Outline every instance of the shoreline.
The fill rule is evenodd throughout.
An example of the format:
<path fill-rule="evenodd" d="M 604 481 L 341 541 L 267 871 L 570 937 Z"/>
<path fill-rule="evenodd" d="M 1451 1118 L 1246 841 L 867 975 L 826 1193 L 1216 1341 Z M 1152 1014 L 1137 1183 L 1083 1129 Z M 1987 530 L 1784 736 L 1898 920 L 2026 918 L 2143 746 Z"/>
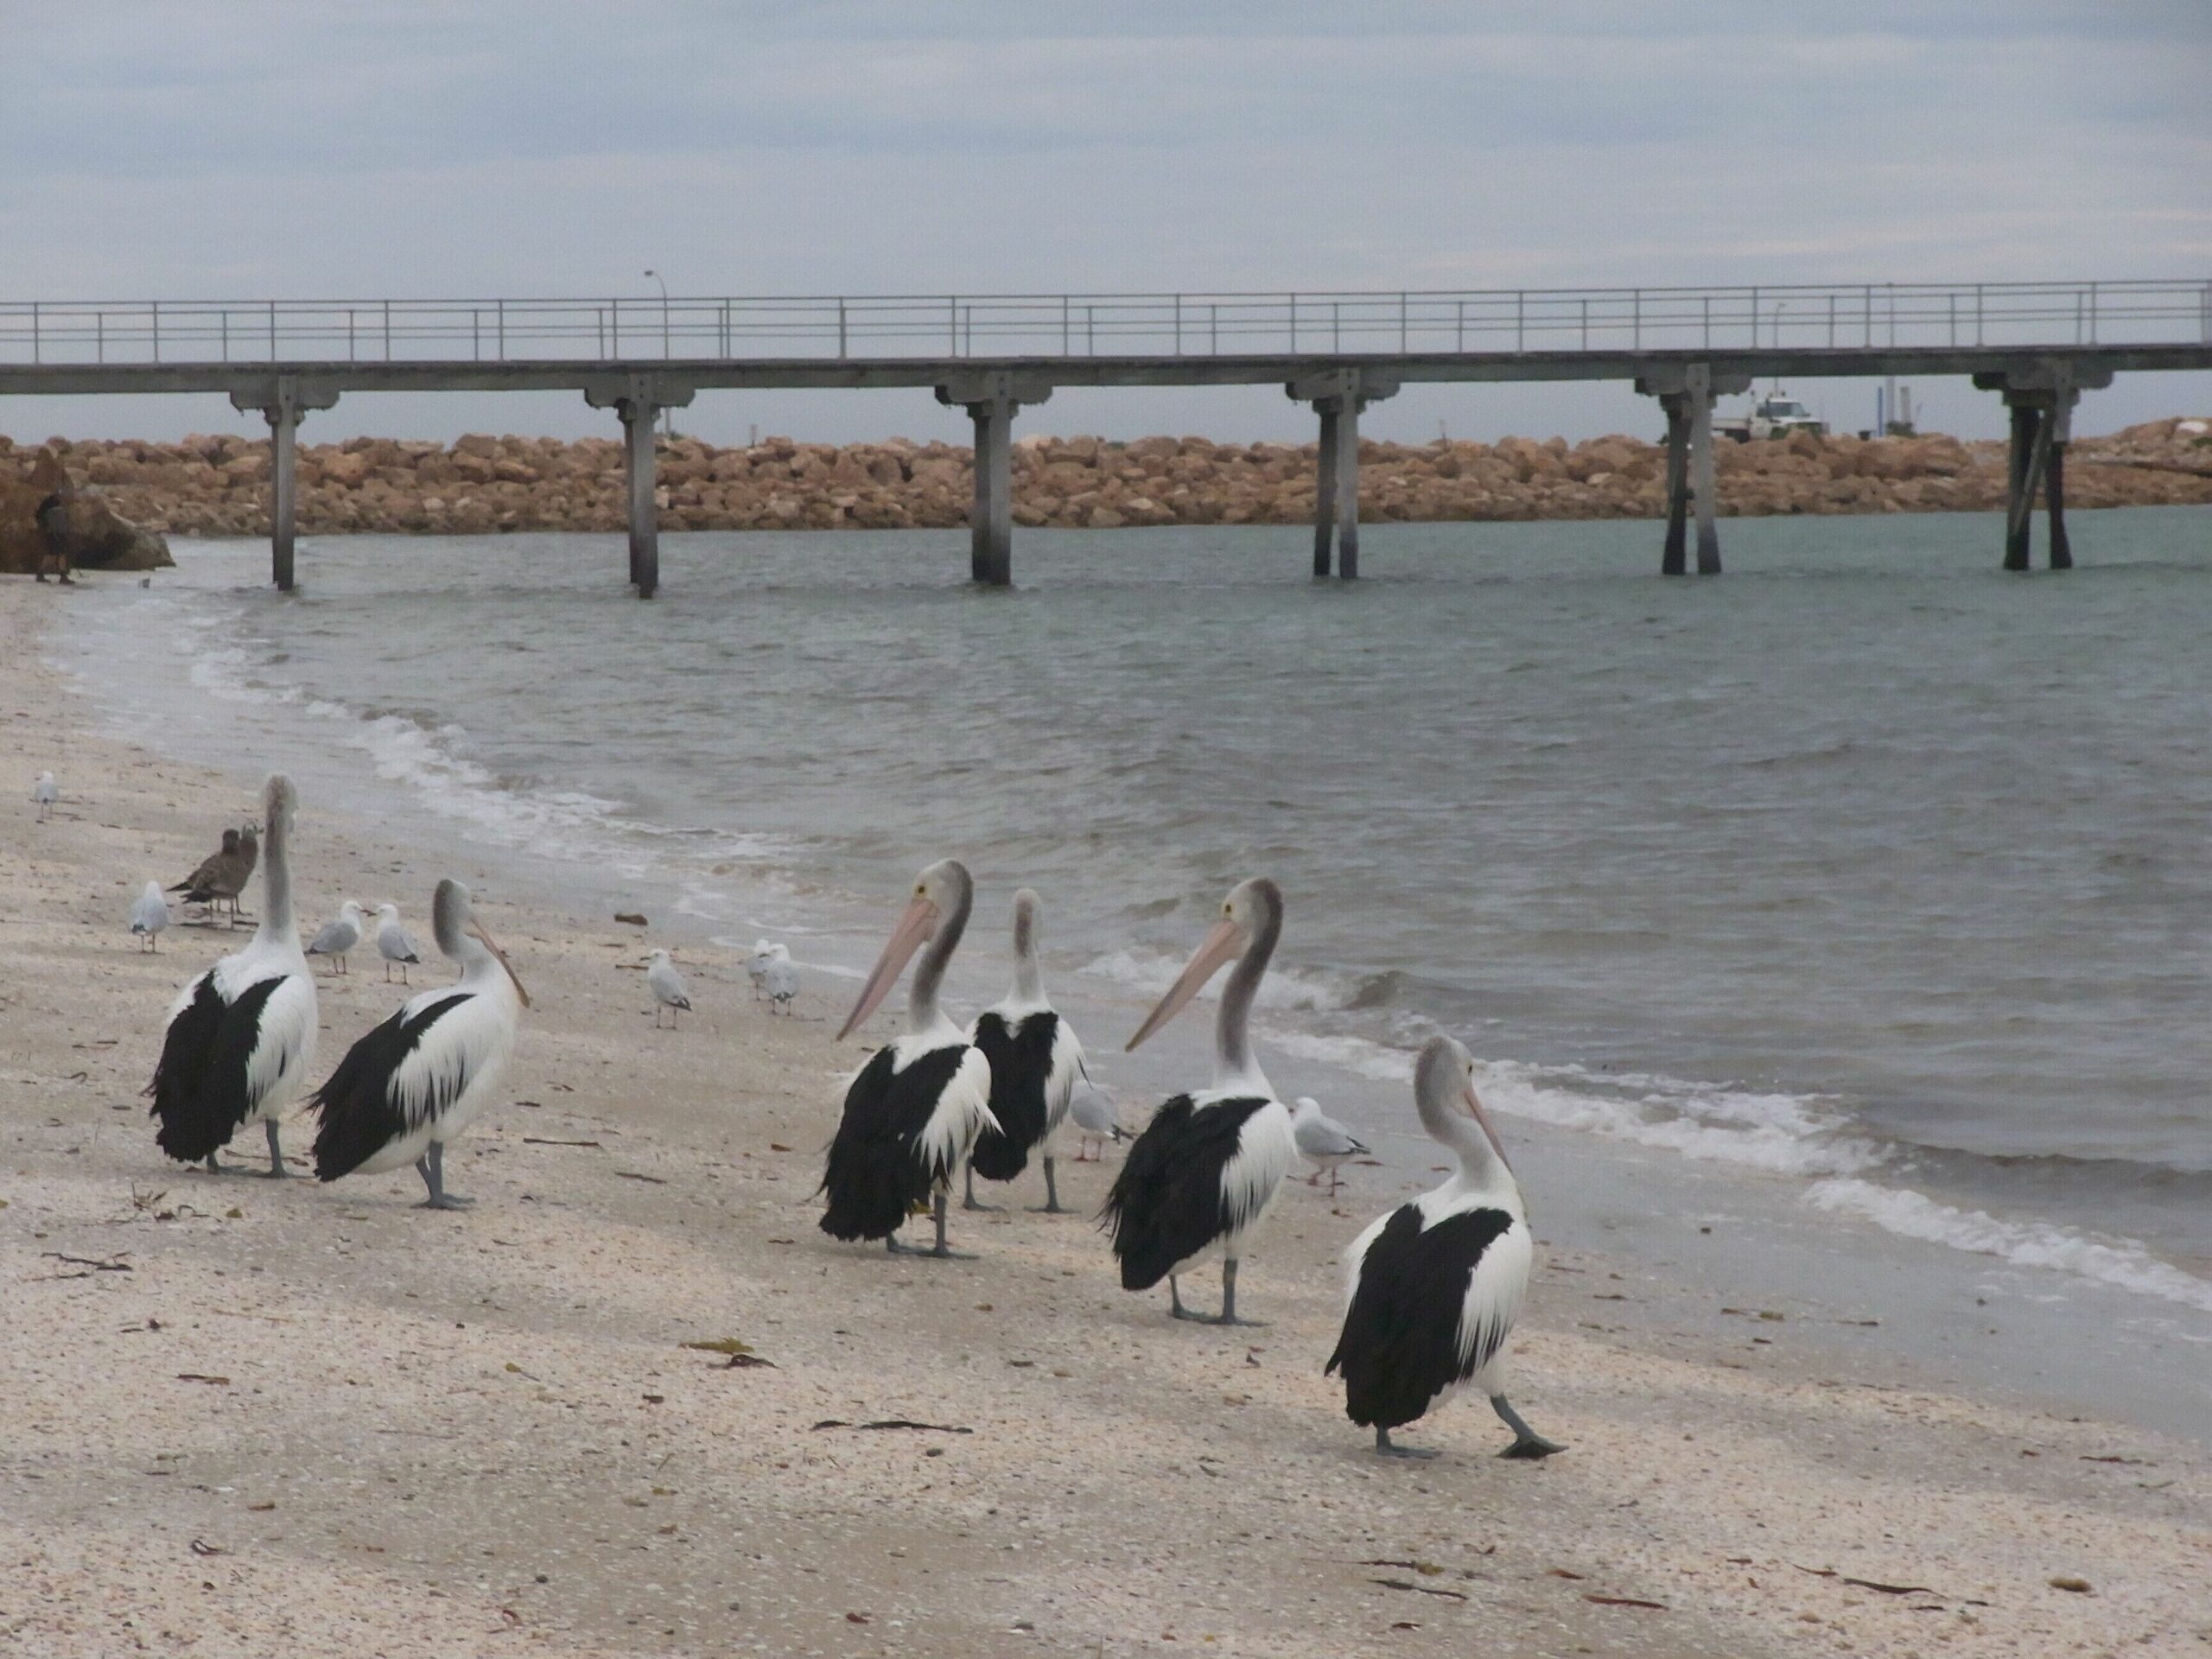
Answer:
<path fill-rule="evenodd" d="M 461 1217 L 417 1215 L 404 1173 L 323 1188 L 196 1177 L 159 1162 L 137 1100 L 172 988 L 233 939 L 174 927 L 157 957 L 133 957 L 121 911 L 146 874 L 185 868 L 250 795 L 233 780 L 96 735 L 40 652 L 36 589 L 0 585 L 0 694 L 13 772 L 59 772 L 64 804 L 47 827 L 18 810 L 0 836 L 10 891 L 0 1109 L 12 1147 L 0 1234 L 12 1290 L 5 1539 L 21 1592 L 0 1625 L 49 1652 L 94 1654 L 219 1634 L 222 1651 L 551 1652 L 888 1651 L 1338 1653 L 1368 1649 L 1650 1653 L 1997 1652 L 2202 1641 L 2208 1455 L 2184 1443 L 1966 1396 L 1867 1383 L 1804 1351 L 1795 1307 L 1721 1351 L 1692 1331 L 1624 1332 L 1586 1301 L 1643 1291 L 1664 1269 L 1562 1241 L 1548 1249 L 1516 1344 L 1522 1410 L 1573 1451 L 1537 1470 L 1493 1463 L 1494 1424 L 1463 1402 L 1420 1428 L 1446 1456 L 1424 1470 L 1377 1469 L 1318 1369 L 1335 1328 L 1334 1250 L 1393 1195 L 1359 1183 L 1337 1216 L 1303 1187 L 1288 1192 L 1254 1252 L 1246 1291 L 1271 1331 L 1194 1336 L 1113 1287 L 1101 1243 L 1080 1218 L 963 1217 L 956 1237 L 980 1262 L 897 1264 L 820 1239 L 809 1193 L 857 1045 L 831 1046 L 818 991 L 788 1023 L 756 1014 L 729 952 L 686 950 L 702 1015 L 662 1041 L 647 1032 L 636 935 L 512 897 L 474 847 L 441 864 L 307 800 L 298 841 L 305 910 L 373 888 L 416 910 L 438 874 L 492 882 L 485 912 L 541 1005 L 526 1018 L 509 1096 L 457 1148 L 456 1185 L 483 1201 Z M 371 971 L 324 988 L 323 1070 L 392 1000 Z M 898 1416 L 974 1429 L 958 1437 L 813 1429 L 816 1421 Z M 735 1335 L 776 1366 L 734 1371 L 678 1343 Z M 1891 1597 L 1797 1568 L 1936 1590 Z M 75 1278 L 47 1251 L 130 1265 Z M 1103 1191 L 1094 1168 L 1069 1176 L 1086 1214 Z"/>
<path fill-rule="evenodd" d="M 300 447 L 297 533 L 479 534 L 537 531 L 618 531 L 626 525 L 620 443 L 471 434 L 453 442 L 363 437 Z M 837 446 L 770 436 L 753 445 L 718 447 L 689 436 L 658 441 L 659 526 L 664 531 L 956 528 L 967 524 L 973 493 L 972 451 L 963 446 L 899 440 Z M 1013 445 L 1012 517 L 1020 526 L 1101 530 L 1174 524 L 1309 524 L 1314 510 L 1315 446 L 1157 436 L 1128 441 L 1029 435 Z M 1611 435 L 1571 446 L 1562 439 L 1362 443 L 1360 514 L 1365 523 L 1577 521 L 1663 518 L 1665 448 L 1630 435 Z M 1801 433 L 1787 440 L 1716 444 L 1718 511 L 1726 517 L 2000 510 L 2006 499 L 2006 445 L 1935 435 L 1874 439 Z M 19 445 L 0 436 L 0 467 L 17 470 L 45 455 L 133 526 L 176 536 L 252 535 L 267 530 L 270 444 L 221 434 L 161 444 L 126 439 Z M 2212 423 L 2174 417 L 2068 444 L 2067 502 L 2074 509 L 2212 503 Z M 35 492 L 22 489 L 15 536 L 23 541 Z"/>

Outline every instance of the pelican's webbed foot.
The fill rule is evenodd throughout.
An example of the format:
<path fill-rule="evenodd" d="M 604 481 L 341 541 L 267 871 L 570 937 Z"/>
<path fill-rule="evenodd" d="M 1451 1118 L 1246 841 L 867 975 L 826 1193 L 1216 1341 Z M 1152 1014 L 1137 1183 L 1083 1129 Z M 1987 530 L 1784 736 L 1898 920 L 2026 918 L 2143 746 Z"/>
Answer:
<path fill-rule="evenodd" d="M 1398 1445 L 1390 1440 L 1389 1428 L 1378 1424 L 1376 1428 L 1375 1451 L 1378 1455 L 1409 1460 L 1431 1460 L 1440 1455 L 1438 1450 Z"/>
<path fill-rule="evenodd" d="M 1495 1414 L 1516 1434 L 1514 1442 L 1498 1454 L 1501 1458 L 1528 1460 L 1540 1459 L 1567 1450 L 1565 1446 L 1535 1433 L 1519 1415 L 1503 1394 L 1490 1396 Z"/>

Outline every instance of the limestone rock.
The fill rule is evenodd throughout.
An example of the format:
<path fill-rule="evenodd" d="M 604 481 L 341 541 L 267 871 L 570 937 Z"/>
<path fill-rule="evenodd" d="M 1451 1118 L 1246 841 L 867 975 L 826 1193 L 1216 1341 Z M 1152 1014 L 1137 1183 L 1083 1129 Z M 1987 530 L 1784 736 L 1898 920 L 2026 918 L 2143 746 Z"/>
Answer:
<path fill-rule="evenodd" d="M 38 451 L 27 469 L 12 456 L 0 456 L 0 573 L 28 574 L 37 570 L 48 552 L 47 535 L 35 518 L 39 505 L 50 493 L 60 493 L 65 550 L 73 566 L 90 569 L 149 570 L 173 565 L 165 538 L 118 514 L 100 493 L 75 487 L 58 456 L 49 448 Z"/>

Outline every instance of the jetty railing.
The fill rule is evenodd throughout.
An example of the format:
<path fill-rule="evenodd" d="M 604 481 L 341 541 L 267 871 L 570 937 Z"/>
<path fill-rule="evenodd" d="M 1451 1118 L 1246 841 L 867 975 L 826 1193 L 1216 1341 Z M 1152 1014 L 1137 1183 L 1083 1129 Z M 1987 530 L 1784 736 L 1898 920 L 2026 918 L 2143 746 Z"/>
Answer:
<path fill-rule="evenodd" d="M 961 359 L 1533 353 L 1936 346 L 2019 347 L 2212 342 L 2212 280 L 2148 279 L 2111 282 L 1802 284 L 1697 287 L 1121 294 L 196 301 L 0 301 L 0 365 L 471 363 Z"/>

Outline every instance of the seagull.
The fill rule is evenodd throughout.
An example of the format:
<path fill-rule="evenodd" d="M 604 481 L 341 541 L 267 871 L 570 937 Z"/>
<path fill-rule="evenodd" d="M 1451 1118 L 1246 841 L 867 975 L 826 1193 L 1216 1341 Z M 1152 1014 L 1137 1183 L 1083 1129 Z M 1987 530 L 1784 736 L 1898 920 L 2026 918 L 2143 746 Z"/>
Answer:
<path fill-rule="evenodd" d="M 307 956 L 324 955 L 332 958 L 334 976 L 347 973 L 347 954 L 359 944 L 368 927 L 365 908 L 356 900 L 348 899 L 341 905 L 339 917 L 325 925 L 306 948 Z"/>
<path fill-rule="evenodd" d="M 1243 1246 L 1274 1201 L 1297 1154 L 1289 1108 L 1281 1103 L 1250 1052 L 1248 1035 L 1249 1010 L 1281 934 L 1282 895 L 1272 880 L 1255 878 L 1242 883 L 1226 896 L 1219 919 L 1179 977 L 1126 1046 L 1133 1050 L 1170 1020 L 1226 962 L 1238 958 L 1219 1000 L 1213 1085 L 1166 1101 L 1131 1147 L 1103 1211 L 1125 1290 L 1147 1290 L 1166 1278 L 1173 1318 L 1230 1325 L 1243 1323 L 1234 1312 L 1236 1274 Z M 1180 1302 L 1178 1275 L 1217 1253 L 1223 1257 L 1223 1309 L 1217 1318 L 1190 1313 Z"/>
<path fill-rule="evenodd" d="M 165 898 L 158 880 L 149 880 L 131 907 L 129 918 L 130 931 L 143 940 L 144 950 L 154 951 L 158 950 L 157 935 L 169 925 L 170 918 Z"/>
<path fill-rule="evenodd" d="M 966 1160 L 979 1133 L 998 1127 L 988 1109 L 992 1077 L 985 1057 L 938 1007 L 938 988 L 971 913 L 973 881 L 963 865 L 949 858 L 929 866 L 918 877 L 909 906 L 885 946 L 839 1036 L 841 1042 L 881 1003 L 908 961 L 926 944 L 909 988 L 908 1030 L 875 1052 L 849 1084 L 840 1123 L 829 1153 L 821 1189 L 830 1199 L 819 1227 L 842 1241 L 881 1238 L 891 1253 L 953 1256 L 946 1243 L 947 1195 L 956 1173 Z M 895 1235 L 915 1205 L 932 1200 L 937 1242 L 930 1251 L 900 1244 Z"/>
<path fill-rule="evenodd" d="M 655 1000 L 654 1014 L 658 1029 L 662 1008 L 668 1009 L 671 1026 L 676 1022 L 677 1010 L 690 1011 L 692 1006 L 684 978 L 672 963 L 669 950 L 656 948 L 646 957 L 646 981 Z"/>
<path fill-rule="evenodd" d="M 469 889 L 451 879 L 440 881 L 432 904 L 434 936 L 442 953 L 462 967 L 459 983 L 414 995 L 390 1018 L 356 1042 L 308 1105 L 321 1116 L 315 1147 L 316 1177 L 324 1182 L 414 1165 L 429 1189 L 423 1208 L 450 1210 L 473 1202 L 447 1192 L 442 1180 L 442 1149 L 494 1100 L 514 1049 L 521 1012 L 530 1000 L 501 950 L 473 918 Z"/>
<path fill-rule="evenodd" d="M 376 944 L 380 956 L 385 960 L 386 982 L 390 983 L 391 967 L 397 963 L 400 967 L 402 984 L 408 983 L 408 965 L 419 963 L 421 960 L 418 947 L 400 925 L 397 904 L 387 902 L 375 907 L 378 923 L 376 935 Z"/>
<path fill-rule="evenodd" d="M 1349 1133 L 1344 1125 L 1322 1113 L 1319 1103 L 1311 1097 L 1300 1097 L 1294 1105 L 1293 1120 L 1296 1147 L 1300 1156 L 1317 1166 L 1315 1174 L 1308 1179 L 1308 1185 L 1317 1185 L 1320 1173 L 1325 1171 L 1331 1179 L 1329 1192 L 1332 1198 L 1339 1187 L 1338 1166 L 1354 1157 L 1369 1155 L 1371 1149 Z"/>
<path fill-rule="evenodd" d="M 968 1172 L 966 1209 L 988 1210 L 975 1198 L 975 1179 L 1010 1183 L 1026 1168 L 1031 1150 L 1047 1148 L 1070 1109 L 1071 1092 L 1084 1065 L 1083 1051 L 1070 1024 L 1053 1009 L 1043 988 L 1036 945 L 1040 902 L 1035 892 L 1023 887 L 1013 896 L 1013 930 L 1015 971 L 1014 988 L 1005 998 L 977 1017 L 969 1036 L 991 1066 L 991 1114 L 1000 1127 L 998 1132 L 986 1131 L 976 1141 Z M 1043 1213 L 1059 1213 L 1054 1157 L 1046 1149 L 1040 1160 L 1048 1194 Z"/>
<path fill-rule="evenodd" d="M 1394 1445 L 1389 1431 L 1421 1417 L 1463 1387 L 1479 1388 L 1516 1438 L 1500 1456 L 1540 1459 L 1565 1448 L 1534 1433 L 1512 1408 L 1503 1390 L 1503 1351 L 1524 1298 L 1533 1252 L 1525 1206 L 1497 1135 L 1472 1085 L 1473 1060 L 1459 1042 L 1440 1035 L 1426 1044 L 1415 1065 L 1415 1105 L 1426 1131 L 1454 1154 L 1458 1169 L 1445 1183 L 1374 1221 L 1356 1238 L 1344 1256 L 1346 1312 L 1337 1346 L 1324 1371 L 1343 1373 L 1350 1420 L 1375 1429 L 1376 1452 L 1402 1458 L 1433 1458 L 1434 1451 Z"/>
<path fill-rule="evenodd" d="M 1119 1122 L 1117 1108 L 1109 1093 L 1084 1077 L 1077 1078 L 1071 1095 L 1068 1116 L 1079 1132 L 1077 1162 L 1094 1160 L 1084 1157 L 1084 1149 L 1095 1141 L 1099 1147 L 1099 1161 L 1103 1161 L 1103 1144 L 1109 1140 L 1117 1142 L 1128 1138 Z"/>
<path fill-rule="evenodd" d="M 294 925 L 287 842 L 296 806 L 296 793 L 289 778 L 275 773 L 264 785 L 264 815 L 270 847 L 263 875 L 264 914 L 245 950 L 224 958 L 192 982 L 172 1007 L 154 1078 L 149 1087 L 161 1150 L 181 1162 L 204 1161 L 212 1173 L 221 1173 L 216 1153 L 247 1122 L 264 1123 L 272 1177 L 284 1176 L 277 1122 L 286 1104 L 297 1094 L 312 1064 L 317 1029 L 317 994 Z"/>
<path fill-rule="evenodd" d="M 754 957 L 755 988 L 767 997 L 772 1012 L 780 1007 L 787 1014 L 798 988 L 798 974 L 787 946 L 781 944 L 767 944 L 764 953 Z"/>
<path fill-rule="evenodd" d="M 761 1000 L 766 993 L 769 963 L 779 950 L 788 957 L 788 950 L 764 938 L 757 940 L 747 963 L 747 971 L 751 981 L 755 1001 Z"/>
<path fill-rule="evenodd" d="M 30 798 L 38 809 L 35 822 L 44 823 L 49 819 L 53 806 L 60 798 L 54 774 L 50 771 L 41 771 L 35 779 Z"/>

